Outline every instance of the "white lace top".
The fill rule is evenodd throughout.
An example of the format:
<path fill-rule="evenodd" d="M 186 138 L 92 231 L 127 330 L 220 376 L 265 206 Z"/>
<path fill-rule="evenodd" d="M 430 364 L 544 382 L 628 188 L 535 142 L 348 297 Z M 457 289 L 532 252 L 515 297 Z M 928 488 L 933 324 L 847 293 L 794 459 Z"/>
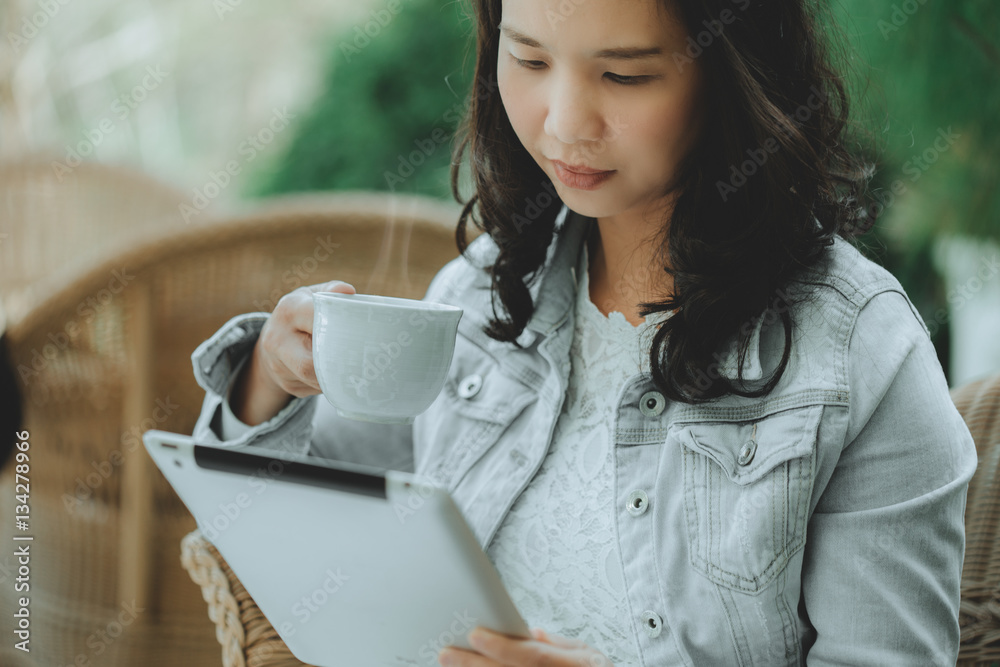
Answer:
<path fill-rule="evenodd" d="M 646 324 L 635 327 L 617 310 L 605 317 L 590 299 L 587 251 L 585 243 L 577 273 L 578 284 L 575 327 L 566 400 L 554 431 L 553 442 L 538 472 L 511 508 L 487 552 L 527 624 L 562 636 L 578 638 L 606 655 L 616 667 L 639 666 L 638 645 L 630 620 L 613 521 L 613 466 L 611 447 L 612 405 L 626 378 L 639 370 L 648 372 L 648 347 L 655 329 L 649 316 Z"/>

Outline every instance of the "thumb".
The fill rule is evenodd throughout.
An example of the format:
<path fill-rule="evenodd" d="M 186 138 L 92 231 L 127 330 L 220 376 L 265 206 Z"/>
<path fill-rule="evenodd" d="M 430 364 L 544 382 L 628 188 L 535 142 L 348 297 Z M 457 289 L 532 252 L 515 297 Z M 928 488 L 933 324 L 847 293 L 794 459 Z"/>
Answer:
<path fill-rule="evenodd" d="M 310 290 L 314 292 L 335 292 L 349 294 L 353 294 L 357 292 L 353 285 L 344 281 L 338 280 L 332 280 L 325 283 L 310 286 Z"/>

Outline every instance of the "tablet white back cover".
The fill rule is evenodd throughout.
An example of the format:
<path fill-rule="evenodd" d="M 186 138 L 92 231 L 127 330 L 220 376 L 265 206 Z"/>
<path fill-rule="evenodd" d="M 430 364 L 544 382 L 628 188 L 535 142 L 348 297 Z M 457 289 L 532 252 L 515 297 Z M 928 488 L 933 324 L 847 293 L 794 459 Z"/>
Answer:
<path fill-rule="evenodd" d="M 515 636 L 528 636 L 528 630 L 449 493 L 406 473 L 386 470 L 388 500 L 281 480 L 282 462 L 276 458 L 250 475 L 203 469 L 195 463 L 191 438 L 159 431 L 148 431 L 144 438 L 148 451 L 197 521 L 203 535 L 213 543 L 296 657 L 315 666 L 437 666 L 437 654 L 446 644 L 467 648 L 466 635 L 478 624 Z M 350 468 L 349 464 L 326 463 Z"/>

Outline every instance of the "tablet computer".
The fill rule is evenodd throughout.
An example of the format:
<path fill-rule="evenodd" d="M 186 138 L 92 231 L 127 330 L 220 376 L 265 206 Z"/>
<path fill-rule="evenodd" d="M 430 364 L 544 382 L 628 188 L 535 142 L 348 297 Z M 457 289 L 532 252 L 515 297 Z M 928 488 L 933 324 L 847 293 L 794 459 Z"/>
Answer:
<path fill-rule="evenodd" d="M 235 449 L 199 444 L 189 436 L 151 429 L 142 437 L 149 454 L 196 520 L 203 535 L 215 546 L 294 655 L 301 661 L 320 667 L 438 666 L 437 654 L 447 644 L 469 649 L 467 635 L 477 624 L 510 636 L 528 638 L 531 634 L 506 591 L 499 576 L 447 491 L 409 473 L 247 446 Z"/>

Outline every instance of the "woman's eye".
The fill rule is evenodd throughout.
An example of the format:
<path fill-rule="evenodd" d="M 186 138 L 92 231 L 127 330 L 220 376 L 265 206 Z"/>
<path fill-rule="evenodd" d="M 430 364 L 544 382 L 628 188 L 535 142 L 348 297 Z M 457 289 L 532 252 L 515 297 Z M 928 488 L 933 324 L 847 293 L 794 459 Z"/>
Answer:
<path fill-rule="evenodd" d="M 520 59 L 515 56 L 511 55 L 513 59 L 519 66 L 524 67 L 528 69 L 539 69 L 545 65 L 545 63 L 540 61 L 524 60 Z"/>
<path fill-rule="evenodd" d="M 605 74 L 617 83 L 624 85 L 637 85 L 646 82 L 653 77 L 647 76 L 629 76 L 619 75 L 609 72 Z"/>
<path fill-rule="evenodd" d="M 618 75 L 607 71 L 606 75 L 614 82 L 621 85 L 638 85 L 656 77 L 650 76 L 632 76 Z M 544 68 L 546 65 L 543 61 L 523 60 L 511 55 L 511 57 L 519 67 L 523 67 L 527 69 L 536 70 Z"/>

